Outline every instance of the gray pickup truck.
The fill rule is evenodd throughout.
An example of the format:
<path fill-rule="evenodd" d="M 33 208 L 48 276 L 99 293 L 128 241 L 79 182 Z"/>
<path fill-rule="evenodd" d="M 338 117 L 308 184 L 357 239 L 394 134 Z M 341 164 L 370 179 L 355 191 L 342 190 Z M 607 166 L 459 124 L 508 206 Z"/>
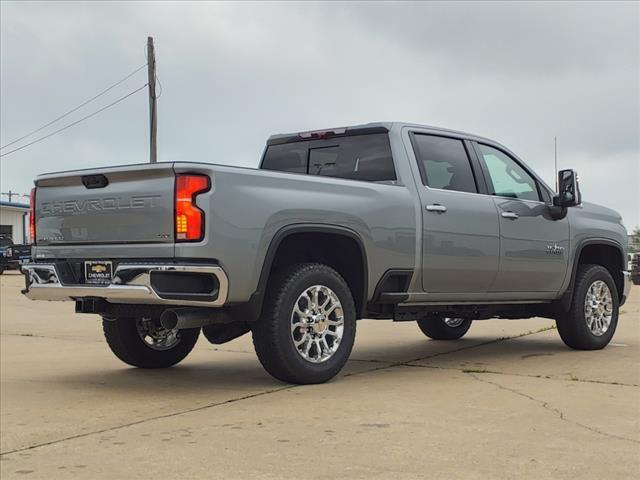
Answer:
<path fill-rule="evenodd" d="M 351 127 L 273 136 L 268 139 L 259 169 L 186 162 L 132 165 L 39 175 L 32 193 L 33 262 L 23 267 L 27 284 L 23 293 L 33 300 L 74 300 L 76 312 L 102 315 L 106 341 L 116 356 L 130 365 L 146 368 L 168 367 L 181 361 L 192 350 L 201 331 L 211 343 L 221 344 L 251 331 L 257 356 L 267 372 L 284 382 L 323 383 L 338 373 L 350 356 L 358 318 L 416 321 L 424 335 L 440 341 L 462 338 L 474 319 L 540 317 L 555 318 L 562 341 L 575 350 L 605 348 L 615 332 L 619 310 L 631 288 L 626 264 L 627 236 L 619 214 L 605 207 L 582 203 L 575 171 L 561 170 L 557 194 L 511 151 L 492 140 L 461 132 L 404 123 L 375 123 Z"/>

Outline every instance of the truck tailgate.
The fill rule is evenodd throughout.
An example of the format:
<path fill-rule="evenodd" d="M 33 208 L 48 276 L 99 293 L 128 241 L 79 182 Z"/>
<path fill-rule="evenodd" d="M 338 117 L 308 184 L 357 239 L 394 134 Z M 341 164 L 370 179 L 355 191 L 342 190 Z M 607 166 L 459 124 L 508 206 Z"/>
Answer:
<path fill-rule="evenodd" d="M 174 172 L 172 163 L 161 163 L 65 172 L 39 176 L 36 182 L 35 210 L 37 246 L 154 243 L 165 244 L 174 242 Z"/>

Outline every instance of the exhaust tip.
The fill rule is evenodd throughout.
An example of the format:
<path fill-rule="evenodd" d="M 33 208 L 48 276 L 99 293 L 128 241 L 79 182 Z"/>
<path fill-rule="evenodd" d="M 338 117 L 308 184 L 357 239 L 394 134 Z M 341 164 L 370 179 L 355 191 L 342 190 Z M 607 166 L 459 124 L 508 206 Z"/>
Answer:
<path fill-rule="evenodd" d="M 164 310 L 160 317 L 160 323 L 164 329 L 172 330 L 177 327 L 178 323 L 178 317 L 177 313 L 173 310 Z"/>

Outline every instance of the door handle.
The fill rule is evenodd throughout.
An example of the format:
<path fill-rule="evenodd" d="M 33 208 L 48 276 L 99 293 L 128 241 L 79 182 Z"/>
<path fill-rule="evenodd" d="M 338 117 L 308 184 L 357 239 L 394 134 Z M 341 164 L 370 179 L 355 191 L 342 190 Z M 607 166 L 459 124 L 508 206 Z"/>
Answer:
<path fill-rule="evenodd" d="M 445 213 L 447 210 L 446 206 L 438 204 L 429 204 L 431 205 L 426 205 L 426 210 L 428 211 L 440 213 Z"/>
<path fill-rule="evenodd" d="M 517 213 L 509 211 L 505 212 L 502 212 L 501 215 L 502 217 L 515 220 L 519 218 L 519 216 Z"/>

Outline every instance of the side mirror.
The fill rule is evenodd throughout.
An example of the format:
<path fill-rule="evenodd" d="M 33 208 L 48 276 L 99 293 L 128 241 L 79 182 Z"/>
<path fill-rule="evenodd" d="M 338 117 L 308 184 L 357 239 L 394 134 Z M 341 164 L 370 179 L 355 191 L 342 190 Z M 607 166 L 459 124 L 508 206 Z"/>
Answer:
<path fill-rule="evenodd" d="M 579 185 L 577 172 L 568 168 L 567 170 L 561 170 L 558 174 L 558 194 L 553 199 L 554 206 L 565 207 L 571 207 L 581 205 L 581 195 Z"/>

